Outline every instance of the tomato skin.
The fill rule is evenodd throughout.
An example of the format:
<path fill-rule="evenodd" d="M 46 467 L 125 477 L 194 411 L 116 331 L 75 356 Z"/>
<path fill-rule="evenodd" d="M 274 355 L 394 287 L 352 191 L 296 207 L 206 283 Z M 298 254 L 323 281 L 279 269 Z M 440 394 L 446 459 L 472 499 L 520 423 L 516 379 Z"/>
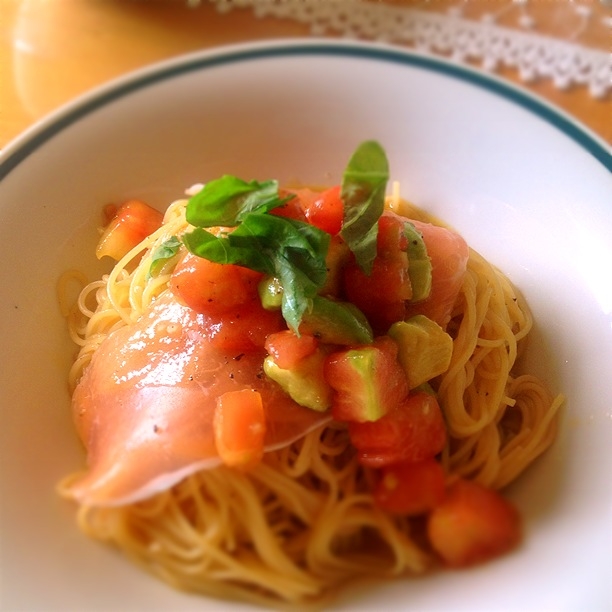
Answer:
<path fill-rule="evenodd" d="M 284 320 L 280 311 L 267 311 L 256 301 L 246 303 L 231 311 L 226 311 L 222 316 L 211 317 L 207 325 L 207 333 L 210 344 L 220 350 L 228 352 L 236 352 L 238 356 L 242 352 L 248 352 L 258 349 L 263 349 L 268 336 L 286 328 Z"/>
<path fill-rule="evenodd" d="M 445 491 L 445 474 L 441 464 L 436 460 L 432 458 L 416 463 L 408 462 L 398 463 L 382 468 L 379 480 L 374 490 L 374 499 L 377 506 L 386 511 L 395 514 L 414 516 L 424 514 L 438 505 L 444 497 Z"/>
<path fill-rule="evenodd" d="M 418 462 L 435 456 L 445 447 L 447 436 L 445 422 L 437 400 L 434 396 L 424 392 L 417 392 L 409 396 L 395 409 L 376 421 L 367 423 L 349 423 L 349 433 L 353 446 L 357 449 L 359 460 L 363 465 L 377 468 L 401 462 Z"/>
<path fill-rule="evenodd" d="M 315 352 L 318 346 L 318 341 L 313 335 L 302 333 L 299 337 L 291 330 L 285 330 L 268 335 L 266 340 L 265 347 L 269 354 L 273 357 L 274 361 L 279 368 L 286 369 L 294 369 L 300 361 L 307 357 Z"/>
<path fill-rule="evenodd" d="M 97 245 L 96 256 L 100 259 L 105 256 L 109 256 L 118 261 L 133 248 L 148 236 L 161 227 L 163 220 L 163 214 L 145 203 L 138 200 L 128 200 L 116 209 L 111 206 L 106 208 L 105 213 L 108 223 Z"/>
<path fill-rule="evenodd" d="M 394 213 L 384 212 L 379 219 L 378 223 L 377 246 L 377 252 L 379 257 L 386 258 L 396 258 L 400 252 L 406 252 L 408 247 L 408 239 L 404 232 L 404 218 Z"/>
<path fill-rule="evenodd" d="M 282 198 L 292 197 L 282 205 L 270 211 L 271 214 L 304 222 L 308 222 L 307 221 L 299 191 L 280 189 L 278 195 Z"/>
<path fill-rule="evenodd" d="M 264 449 L 264 440 L 266 428 L 265 414 L 261 395 L 258 391 L 250 389 L 225 392 L 218 398 L 213 418 L 213 427 L 215 444 L 220 457 L 225 464 L 232 467 L 243 469 L 248 469 L 259 463 L 263 455 Z"/>
<path fill-rule="evenodd" d="M 202 314 L 217 315 L 234 310 L 238 307 L 258 299 L 257 286 L 263 275 L 252 270 L 232 264 L 220 264 L 189 253 L 178 263 L 170 278 L 170 286 L 173 292 L 189 307 Z"/>
<path fill-rule="evenodd" d="M 343 203 L 340 194 L 340 186 L 336 186 L 321 192 L 317 192 L 308 188 L 287 190 L 280 190 L 278 194 L 282 197 L 294 196 L 283 205 L 272 210 L 272 214 L 306 222 L 333 235 L 338 234 L 342 226 L 344 211 Z"/>
<path fill-rule="evenodd" d="M 344 212 L 344 207 L 341 195 L 341 186 L 335 186 L 320 193 L 305 206 L 305 215 L 308 222 L 322 230 L 327 232 L 332 235 L 338 234 L 342 227 Z"/>
<path fill-rule="evenodd" d="M 427 532 L 430 542 L 445 564 L 451 567 L 464 567 L 485 561 L 507 552 L 516 546 L 521 538 L 521 525 L 519 513 L 514 506 L 497 492 L 472 481 L 461 479 L 449 487 L 445 498 L 430 514 L 427 524 Z"/>
<path fill-rule="evenodd" d="M 344 290 L 348 299 L 364 312 L 377 333 L 384 334 L 393 322 L 405 319 L 406 303 L 412 296 L 412 288 L 408 270 L 409 266 L 407 253 L 408 243 L 403 230 L 403 220 L 395 215 L 383 214 L 378 221 L 377 255 L 373 263 L 371 274 L 366 274 L 359 266 L 354 259 L 346 265 L 344 272 Z"/>
<path fill-rule="evenodd" d="M 325 379 L 334 390 L 334 397 L 332 407 L 332 415 L 337 421 L 359 422 L 370 421 L 396 409 L 408 394 L 408 384 L 405 373 L 397 359 L 397 344 L 388 336 L 382 336 L 375 339 L 372 345 L 332 353 L 325 362 Z M 371 370 L 364 373 L 357 371 L 353 359 L 355 354 L 362 354 L 367 350 L 371 358 L 370 362 Z"/>

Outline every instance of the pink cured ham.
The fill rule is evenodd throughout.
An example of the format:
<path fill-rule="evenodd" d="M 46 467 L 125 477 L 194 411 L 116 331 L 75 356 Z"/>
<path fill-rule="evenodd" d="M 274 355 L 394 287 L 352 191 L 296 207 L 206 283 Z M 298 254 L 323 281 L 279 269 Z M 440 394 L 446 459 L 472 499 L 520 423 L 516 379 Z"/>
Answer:
<path fill-rule="evenodd" d="M 422 301 L 413 303 L 407 303 L 406 310 L 406 318 L 419 314 L 423 314 L 438 323 L 441 327 L 446 328 L 451 318 L 452 312 L 465 276 L 469 254 L 469 248 L 465 240 L 457 233 L 446 228 L 414 220 L 410 220 L 422 235 L 432 264 L 432 287 L 429 297 Z"/>
<path fill-rule="evenodd" d="M 101 344 L 73 394 L 73 413 L 78 433 L 87 450 L 88 470 L 71 484 L 69 492 L 80 504 L 106 506 L 132 503 L 169 488 L 191 473 L 220 465 L 213 437 L 212 420 L 217 397 L 227 391 L 253 387 L 262 393 L 266 414 L 266 451 L 287 445 L 328 420 L 329 416 L 298 406 L 262 373 L 262 363 L 265 353 L 259 349 L 242 354 L 222 352 L 207 342 L 208 318 L 180 304 L 169 293 L 157 301 L 135 324 L 114 331 Z"/>

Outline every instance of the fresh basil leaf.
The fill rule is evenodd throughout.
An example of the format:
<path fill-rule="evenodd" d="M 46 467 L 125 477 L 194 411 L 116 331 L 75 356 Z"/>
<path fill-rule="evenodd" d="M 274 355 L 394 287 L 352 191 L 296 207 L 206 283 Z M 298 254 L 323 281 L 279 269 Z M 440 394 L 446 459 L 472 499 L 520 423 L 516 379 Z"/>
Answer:
<path fill-rule="evenodd" d="M 183 239 L 187 247 L 192 253 L 218 263 L 230 263 L 240 265 L 278 278 L 283 288 L 281 311 L 288 325 L 297 331 L 303 314 L 309 306 L 309 301 L 324 284 L 327 276 L 326 256 L 330 240 L 329 234 L 307 223 L 296 220 L 258 212 L 253 212 L 244 216 L 241 222 L 233 231 L 216 236 L 201 227 L 183 235 Z"/>
<path fill-rule="evenodd" d="M 355 256 L 358 264 L 368 275 L 371 271 L 376 255 L 376 244 L 378 229 L 377 222 L 383 211 L 386 188 L 389 177 L 388 161 L 384 149 L 375 141 L 366 141 L 360 144 L 350 159 L 344 172 L 341 190 L 341 195 L 344 205 L 344 216 L 341 235 Z"/>
<path fill-rule="evenodd" d="M 280 198 L 278 192 L 278 182 L 273 180 L 263 182 L 253 181 L 248 182 L 231 175 L 226 175 L 218 179 L 209 182 L 197 193 L 189 199 L 186 210 L 186 216 L 187 222 L 196 227 L 205 227 L 222 226 L 233 227 L 242 221 L 244 217 L 252 212 L 267 212 L 283 204 L 287 199 Z"/>
<path fill-rule="evenodd" d="M 202 228 L 195 228 L 194 231 L 183 234 L 183 240 L 189 251 L 198 256 L 217 263 L 240 265 L 265 274 L 271 274 L 274 269 L 267 254 L 263 253 L 256 238 L 241 240 L 231 239 L 232 234 L 223 234 L 217 236 Z"/>
<path fill-rule="evenodd" d="M 147 278 L 157 276 L 165 264 L 173 257 L 177 254 L 182 243 L 176 236 L 173 236 L 166 240 L 153 251 L 151 262 Z"/>

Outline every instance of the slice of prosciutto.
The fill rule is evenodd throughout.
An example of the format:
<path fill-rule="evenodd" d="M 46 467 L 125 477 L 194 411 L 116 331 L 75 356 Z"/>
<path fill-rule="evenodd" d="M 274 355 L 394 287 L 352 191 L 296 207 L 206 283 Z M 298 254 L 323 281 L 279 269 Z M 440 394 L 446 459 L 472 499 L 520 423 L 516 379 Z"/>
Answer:
<path fill-rule="evenodd" d="M 290 444 L 331 418 L 327 415 L 299 406 L 263 374 L 264 348 L 238 353 L 219 350 L 208 341 L 210 320 L 178 302 L 168 291 L 135 323 L 112 332 L 98 348 L 73 394 L 72 405 L 77 431 L 87 451 L 88 470 L 70 484 L 68 492 L 79 503 L 92 506 L 114 506 L 133 503 L 168 489 L 187 476 L 199 470 L 214 468 L 221 464 L 213 437 L 213 416 L 217 397 L 224 392 L 248 388 L 257 390 L 262 394 L 266 415 L 266 451 Z"/>
<path fill-rule="evenodd" d="M 446 328 L 451 318 L 454 306 L 462 286 L 466 272 L 469 255 L 469 248 L 464 238 L 454 231 L 447 228 L 411 219 L 410 221 L 422 235 L 432 264 L 432 285 L 430 294 L 425 300 L 413 303 L 407 302 L 405 318 L 419 314 L 423 314 L 439 324 L 442 328 Z"/>

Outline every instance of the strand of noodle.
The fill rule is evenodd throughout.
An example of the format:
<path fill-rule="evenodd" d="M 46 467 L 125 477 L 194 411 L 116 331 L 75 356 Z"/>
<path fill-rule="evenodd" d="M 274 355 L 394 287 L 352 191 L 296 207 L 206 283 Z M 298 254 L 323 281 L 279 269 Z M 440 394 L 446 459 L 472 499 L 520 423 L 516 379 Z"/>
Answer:
<path fill-rule="evenodd" d="M 207 542 L 185 519 L 184 510 L 171 495 L 168 499 L 162 521 L 160 516 L 154 523 L 147 523 L 148 527 L 153 529 L 150 539 L 155 542 L 155 557 L 160 567 L 152 568 L 158 571 L 164 567 L 165 578 L 180 584 L 190 575 L 199 574 L 204 571 L 211 580 L 234 580 L 272 590 L 279 596 L 289 600 L 302 597 L 320 588 L 306 583 L 310 581 L 281 554 L 281 559 L 277 558 L 280 550 L 273 539 L 269 538 L 267 528 L 263 530 L 260 520 L 253 525 L 253 504 L 245 506 L 242 502 L 249 499 L 251 491 L 236 483 L 233 474 L 218 475 L 213 471 L 203 474 L 199 479 L 201 485 L 205 481 L 206 491 L 214 497 L 213 506 L 207 508 L 207 515 L 204 520 L 215 520 L 215 516 L 210 517 L 210 509 L 214 512 L 216 507 L 225 507 L 228 524 L 220 527 L 219 532 L 228 537 L 221 542 Z M 241 537 L 248 541 L 253 539 L 256 532 L 266 550 L 257 549 L 257 558 L 235 540 L 235 527 L 240 527 Z M 147 560 L 148 551 L 137 542 L 131 541 L 135 545 L 130 553 Z M 116 537 L 123 539 L 127 534 L 119 532 Z M 269 565 L 270 556 L 274 558 L 275 564 Z M 241 532 L 246 527 L 246 533 Z"/>
<path fill-rule="evenodd" d="M 524 423 L 520 432 L 503 447 L 500 454 L 501 466 L 497 479 L 492 485 L 498 488 L 504 487 L 521 473 L 540 455 L 549 448 L 556 437 L 558 425 L 556 417 L 564 401 L 564 397 L 560 394 L 551 400 L 550 394 L 542 386 L 540 381 L 530 376 L 523 376 L 513 382 L 517 387 L 517 405 L 522 412 Z"/>
<path fill-rule="evenodd" d="M 236 500 L 236 512 L 242 516 L 246 515 L 250 540 L 264 562 L 286 578 L 290 576 L 297 580 L 306 580 L 306 575 L 291 564 L 276 540 L 268 536 L 270 527 L 262 511 L 261 507 L 253 490 L 253 486 L 249 479 L 243 474 L 232 474 L 232 478 L 240 480 L 240 486 L 235 488 Z"/>
<path fill-rule="evenodd" d="M 110 304 L 124 323 L 126 325 L 132 322 L 131 312 L 127 304 L 123 301 L 124 292 L 120 291 L 121 287 L 121 283 L 128 274 L 124 267 L 127 264 L 138 254 L 142 251 L 143 247 L 142 243 L 135 247 L 116 264 L 108 276 L 107 283 L 107 297 Z"/>
<path fill-rule="evenodd" d="M 252 473 L 252 477 L 264 483 L 266 487 L 276 494 L 278 500 L 283 502 L 283 507 L 287 507 L 291 513 L 301 520 L 305 524 L 310 524 L 312 518 L 319 510 L 322 504 L 322 500 L 320 495 L 303 487 L 299 482 L 283 471 L 280 471 L 277 466 L 272 467 L 263 463 Z"/>
<path fill-rule="evenodd" d="M 453 379 L 468 364 L 477 344 L 478 334 L 473 332 L 481 327 L 485 316 L 489 297 L 488 292 L 483 292 L 478 297 L 476 291 L 478 279 L 472 270 L 468 269 L 462 288 L 460 299 L 464 304 L 464 310 L 462 314 L 462 321 L 455 338 L 451 362 L 447 371 L 444 375 L 440 384 L 439 393 L 442 394 L 446 391 L 446 387 L 451 385 Z"/>
<path fill-rule="evenodd" d="M 395 528 L 389 518 L 372 507 L 372 498 L 368 495 L 350 495 L 331 506 L 326 511 L 312 527 L 306 553 L 308 564 L 317 574 L 334 575 L 341 579 L 356 574 L 385 576 L 396 575 L 409 569 L 419 573 L 425 570 L 429 559 L 418 547 Z M 360 549 L 361 554 L 356 554 L 350 543 L 352 539 L 363 534 L 363 529 L 369 525 L 386 544 L 390 553 L 390 558 L 376 554 L 376 549 L 368 546 Z M 343 555 L 343 545 L 347 541 L 349 545 Z"/>
<path fill-rule="evenodd" d="M 466 447 L 470 450 L 468 459 L 454 455 L 450 459 L 451 470 L 457 475 L 475 480 L 486 486 L 490 486 L 495 481 L 501 466 L 499 455 L 500 439 L 497 427 L 493 424 L 489 424 L 476 436 L 472 436 L 468 439 L 471 444 Z"/>
<path fill-rule="evenodd" d="M 319 446 L 320 442 L 319 438 L 312 436 L 306 436 L 296 445 L 291 445 L 279 450 L 280 463 L 283 467 L 284 472 L 291 478 L 296 479 L 304 475 L 310 470 L 311 464 L 311 458 L 316 452 Z"/>
<path fill-rule="evenodd" d="M 468 274 L 462 290 L 465 308 L 456 338 L 453 359 L 464 367 L 464 373 L 461 377 L 452 362 L 448 372 L 441 381 L 439 393 L 448 420 L 451 437 L 462 440 L 445 451 L 442 459 L 449 470 L 464 476 L 472 476 L 485 484 L 494 482 L 500 470 L 499 449 L 500 441 L 496 425 L 506 406 L 513 406 L 514 400 L 505 393 L 506 381 L 517 355 L 517 340 L 513 329 L 515 325 L 507 304 L 517 304 L 509 283 L 499 281 L 501 275 L 473 251 L 468 266 Z M 467 337 L 476 338 L 477 349 L 472 346 L 462 347 L 463 329 Z M 476 318 L 469 307 L 473 304 L 481 316 Z"/>
<path fill-rule="evenodd" d="M 101 280 L 92 282 L 87 285 L 80 294 L 77 301 L 77 305 L 84 317 L 91 319 L 97 311 L 97 307 L 102 303 L 98 294 L 106 291 L 107 281 L 107 276 L 103 276 Z M 87 301 L 93 298 L 96 304 L 95 310 L 91 310 L 87 305 Z"/>

